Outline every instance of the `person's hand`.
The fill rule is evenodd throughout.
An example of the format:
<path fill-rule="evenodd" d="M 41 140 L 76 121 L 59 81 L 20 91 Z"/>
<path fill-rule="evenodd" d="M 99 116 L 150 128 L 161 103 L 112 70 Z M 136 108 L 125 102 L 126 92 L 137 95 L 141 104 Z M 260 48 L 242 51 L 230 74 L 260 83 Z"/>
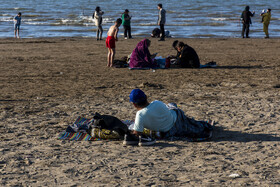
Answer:
<path fill-rule="evenodd" d="M 154 59 L 156 57 L 157 53 L 155 53 L 151 55 L 151 58 Z"/>

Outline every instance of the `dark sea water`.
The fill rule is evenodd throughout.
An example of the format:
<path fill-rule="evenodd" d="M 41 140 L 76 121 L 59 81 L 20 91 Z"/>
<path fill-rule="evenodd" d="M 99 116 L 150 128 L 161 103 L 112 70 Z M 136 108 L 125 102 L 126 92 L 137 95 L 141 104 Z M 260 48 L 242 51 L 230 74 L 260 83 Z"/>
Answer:
<path fill-rule="evenodd" d="M 105 13 L 103 19 L 104 36 L 106 36 L 106 32 L 116 19 L 120 17 L 122 13 L 125 9 L 129 9 L 131 15 L 133 16 L 132 21 L 132 35 L 135 37 L 140 36 L 144 37 L 149 36 L 152 30 L 158 26 L 156 25 L 158 12 L 157 7 L 157 3 L 162 3 L 167 12 L 167 21 L 165 29 L 170 31 L 172 37 L 195 38 L 240 37 L 241 25 L 240 20 L 240 16 L 246 5 L 250 6 L 252 11 L 256 11 L 256 15 L 252 18 L 251 37 L 263 37 L 261 18 L 259 15 L 263 9 L 272 8 L 272 20 L 269 28 L 271 37 L 280 37 L 280 0 L 272 0 L 268 1 L 260 0 L 250 0 L 246 1 L 242 0 L 234 0 L 230 1 L 218 0 L 163 0 L 159 1 L 153 0 L 105 0 L 101 1 L 93 0 L 77 0 L 73 1 L 65 0 L 22 0 L 18 1 L 0 0 L 0 38 L 13 37 L 13 18 L 18 12 L 22 12 L 21 37 L 26 38 L 49 37 L 95 37 L 96 28 L 92 18 L 92 14 L 96 6 L 100 6 Z M 121 26 L 120 31 L 120 35 L 122 35 L 123 29 Z"/>

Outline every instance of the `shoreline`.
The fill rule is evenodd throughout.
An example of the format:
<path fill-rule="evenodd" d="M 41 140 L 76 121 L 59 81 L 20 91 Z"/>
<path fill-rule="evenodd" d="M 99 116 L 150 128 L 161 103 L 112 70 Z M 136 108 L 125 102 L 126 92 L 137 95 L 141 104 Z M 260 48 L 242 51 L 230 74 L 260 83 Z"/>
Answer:
<path fill-rule="evenodd" d="M 251 37 L 250 35 L 250 38 L 234 37 L 190 37 L 186 38 L 180 37 L 173 37 L 165 38 L 166 40 L 173 39 L 177 40 L 182 39 L 245 39 L 266 39 L 263 37 Z M 61 37 L 63 36 L 59 36 L 55 37 L 22 37 L 19 39 L 51 39 L 68 38 L 86 39 L 96 39 L 96 37 L 92 36 L 93 37 L 89 36 L 65 36 Z M 129 40 L 138 39 L 143 38 L 152 39 L 152 37 L 148 35 L 146 36 L 148 37 L 142 36 L 134 36 L 133 39 L 131 39 Z M 17 39 L 19 38 L 9 37 L 0 37 L 0 40 L 9 39 Z M 279 39 L 280 37 L 276 37 L 270 36 L 271 37 L 267 39 Z M 120 39 L 123 39 L 123 37 L 121 36 L 117 37 Z M 105 35 L 103 38 L 104 42 L 106 38 L 106 36 Z M 156 37 L 155 39 L 157 39 Z"/>

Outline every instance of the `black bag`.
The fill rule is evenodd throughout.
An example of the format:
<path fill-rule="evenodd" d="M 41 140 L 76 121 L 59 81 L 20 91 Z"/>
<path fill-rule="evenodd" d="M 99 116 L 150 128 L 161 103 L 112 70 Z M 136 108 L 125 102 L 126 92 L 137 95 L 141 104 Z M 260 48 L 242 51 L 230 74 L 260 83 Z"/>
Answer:
<path fill-rule="evenodd" d="M 92 128 L 97 128 L 111 130 L 111 131 L 113 130 L 119 133 L 119 135 L 123 137 L 124 135 L 128 133 L 129 130 L 128 129 L 127 125 L 125 125 L 122 121 L 115 117 L 110 115 L 100 115 L 99 113 L 95 113 L 94 118 L 93 116 L 94 122 Z"/>

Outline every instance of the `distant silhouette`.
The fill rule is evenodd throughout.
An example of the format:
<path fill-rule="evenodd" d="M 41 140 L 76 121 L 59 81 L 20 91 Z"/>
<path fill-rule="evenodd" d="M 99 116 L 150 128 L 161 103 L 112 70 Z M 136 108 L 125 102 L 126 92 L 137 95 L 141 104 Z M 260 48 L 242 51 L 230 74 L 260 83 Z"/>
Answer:
<path fill-rule="evenodd" d="M 252 17 L 253 17 L 255 13 L 255 12 L 252 13 L 248 10 L 251 8 L 248 6 L 246 6 L 244 11 L 242 12 L 241 16 L 241 20 L 243 25 L 242 32 L 242 38 L 244 38 L 244 34 L 246 30 L 246 38 L 249 38 L 249 33 L 250 29 L 249 28 L 251 23 L 252 25 L 251 18 Z"/>

